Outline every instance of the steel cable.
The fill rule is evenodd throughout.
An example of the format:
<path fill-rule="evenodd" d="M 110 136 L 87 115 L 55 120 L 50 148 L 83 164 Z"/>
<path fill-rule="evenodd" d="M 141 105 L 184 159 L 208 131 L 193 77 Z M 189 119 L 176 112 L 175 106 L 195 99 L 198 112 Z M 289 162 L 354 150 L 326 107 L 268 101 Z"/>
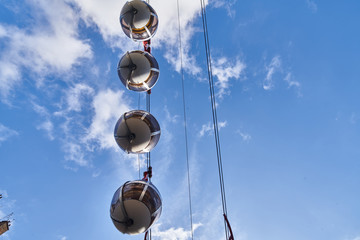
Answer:
<path fill-rule="evenodd" d="M 219 132 L 218 120 L 216 108 L 216 101 L 215 96 L 214 83 L 212 71 L 211 56 L 209 39 L 207 22 L 206 13 L 206 9 L 204 0 L 200 0 L 201 6 L 201 11 L 203 27 L 204 35 L 207 66 L 208 74 L 209 86 L 211 101 L 212 115 L 215 140 L 217 156 L 218 169 L 220 185 L 222 203 L 223 213 L 227 215 L 227 210 L 226 199 L 224 179 L 223 171 L 223 167 L 221 154 L 221 150 Z M 229 235 L 227 225 L 224 219 L 225 231 L 226 238 L 227 240 Z"/>
<path fill-rule="evenodd" d="M 191 239 L 193 240 L 193 231 L 194 231 L 193 227 L 192 210 L 191 191 L 190 170 L 189 164 L 188 143 L 187 125 L 186 110 L 185 92 L 184 81 L 183 60 L 182 43 L 181 34 L 181 30 L 180 13 L 179 0 L 177 0 L 177 4 L 178 24 L 179 44 L 179 47 L 180 65 L 181 76 L 182 90 L 183 112 L 184 120 L 183 119 L 184 125 L 185 145 L 186 154 L 187 172 L 188 189 L 189 209 L 190 214 L 191 234 Z"/>

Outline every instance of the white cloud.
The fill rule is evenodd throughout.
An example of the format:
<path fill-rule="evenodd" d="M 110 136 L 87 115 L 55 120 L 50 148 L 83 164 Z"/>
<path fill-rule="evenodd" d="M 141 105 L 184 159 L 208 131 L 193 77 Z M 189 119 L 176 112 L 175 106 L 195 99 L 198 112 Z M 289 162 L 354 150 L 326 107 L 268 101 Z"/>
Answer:
<path fill-rule="evenodd" d="M 38 104 L 34 102 L 32 102 L 33 110 L 37 113 L 42 116 L 49 116 L 49 114 L 46 108 L 45 107 Z"/>
<path fill-rule="evenodd" d="M 152 236 L 157 237 L 158 237 L 162 240 L 186 240 L 191 239 L 191 230 L 186 230 L 183 228 L 172 228 L 165 230 L 160 230 L 160 224 L 155 224 L 152 228 Z M 199 227 L 203 225 L 200 223 L 198 224 L 194 224 L 193 229 L 194 231 Z"/>
<path fill-rule="evenodd" d="M 62 133 L 62 148 L 65 153 L 65 160 L 69 163 L 65 168 L 76 171 L 78 167 L 93 167 L 90 153 L 97 149 L 119 151 L 113 136 L 113 130 L 117 120 L 124 112 L 129 111 L 129 103 L 124 96 L 124 91 L 114 91 L 110 89 L 101 90 L 97 93 L 89 86 L 82 84 L 77 84 L 69 90 L 69 94 L 65 96 L 64 109 L 54 113 L 54 116 L 65 119 L 61 125 Z M 83 114 L 85 110 L 90 112 L 90 117 L 85 118 Z M 99 175 L 100 171 L 95 171 L 93 175 L 95 177 Z M 91 106 L 84 109 L 85 104 Z M 126 159 L 127 157 L 124 153 Z"/>
<path fill-rule="evenodd" d="M 296 90 L 298 97 L 301 97 L 302 95 L 300 90 L 301 86 L 300 82 L 296 81 L 292 73 L 292 72 L 283 70 L 283 65 L 281 57 L 279 55 L 275 55 L 271 60 L 269 64 L 265 66 L 266 74 L 265 78 L 263 82 L 263 88 L 268 91 L 273 89 L 275 85 L 274 75 L 277 74 L 277 77 L 283 77 L 283 79 L 287 84 L 288 89 L 292 88 Z"/>
<path fill-rule="evenodd" d="M 266 66 L 266 69 L 267 73 L 265 78 L 263 82 L 263 86 L 264 90 L 271 90 L 274 86 L 273 80 L 273 76 L 277 71 L 281 71 L 281 59 L 279 55 L 275 56 L 274 56 L 269 64 L 269 65 Z"/>
<path fill-rule="evenodd" d="M 203 124 L 201 129 L 199 133 L 199 136 L 202 137 L 206 134 L 204 133 L 206 133 L 210 134 L 213 128 L 210 122 L 207 124 Z"/>
<path fill-rule="evenodd" d="M 219 89 L 217 94 L 220 99 L 225 95 L 230 93 L 229 89 L 230 85 L 229 83 L 230 79 L 239 79 L 241 75 L 246 67 L 246 65 L 238 59 L 235 60 L 237 61 L 230 60 L 226 57 L 222 57 L 214 61 L 213 68 L 212 70 L 218 81 L 216 81 L 216 87 Z"/>
<path fill-rule="evenodd" d="M 242 132 L 243 131 L 238 130 L 237 132 L 241 137 L 244 142 L 249 142 L 252 138 L 250 134 Z"/>
<path fill-rule="evenodd" d="M 2 26 L 0 24 L 0 38 L 5 37 L 7 33 L 6 29 Z"/>
<path fill-rule="evenodd" d="M 34 102 L 32 102 L 32 106 L 34 111 L 40 115 L 40 117 L 44 118 L 45 120 L 41 123 L 36 126 L 36 129 L 39 130 L 44 130 L 50 140 L 54 140 L 55 138 L 53 130 L 54 130 L 54 126 L 52 120 L 51 122 L 51 117 L 48 111 L 45 107 L 38 104 Z"/>
<path fill-rule="evenodd" d="M 16 136 L 20 134 L 18 132 L 7 127 L 0 123 L 0 146 L 1 144 L 1 143 L 14 136 Z"/>
<path fill-rule="evenodd" d="M 91 48 L 87 40 L 83 40 L 79 38 L 78 29 L 79 18 L 73 8 L 64 1 L 60 0 L 51 1 L 39 0 L 32 0 L 27 2 L 28 8 L 32 9 L 35 24 L 27 27 L 21 28 L 14 26 L 0 25 L 0 35 L 6 47 L 1 51 L 0 66 L 0 91 L 3 102 L 7 99 L 14 87 L 20 84 L 22 76 L 27 77 L 34 73 L 38 76 L 34 78 L 37 86 L 42 86 L 43 77 L 49 74 L 67 74 L 71 68 L 83 59 L 87 59 L 92 57 L 92 53 Z"/>
<path fill-rule="evenodd" d="M 80 16 L 86 22 L 87 26 L 94 26 L 101 34 L 103 38 L 110 46 L 119 48 L 123 51 L 137 48 L 137 44 L 129 40 L 122 31 L 119 21 L 119 14 L 125 2 L 115 0 L 101 1 L 94 1 L 90 2 L 85 0 L 69 0 L 77 5 L 80 10 Z M 152 42 L 153 47 L 166 49 L 165 56 L 168 62 L 172 64 L 179 73 L 180 69 L 180 60 L 179 43 L 178 28 L 177 7 L 176 0 L 171 0 L 165 1 L 155 0 L 150 3 L 159 16 L 159 24 L 157 32 Z M 198 74 L 201 70 L 197 64 L 195 57 L 190 52 L 191 47 L 190 40 L 196 31 L 194 24 L 194 19 L 200 15 L 200 3 L 192 0 L 183 0 L 179 1 L 180 7 L 181 34 L 182 41 L 184 70 L 192 74 Z M 205 1 L 207 6 L 209 1 Z"/>
<path fill-rule="evenodd" d="M 318 9 L 317 5 L 314 1 L 310 0 L 306 0 L 307 5 L 310 10 L 314 13 L 316 13 Z"/>
<path fill-rule="evenodd" d="M 85 84 L 81 83 L 77 84 L 68 90 L 66 96 L 66 101 L 68 106 L 67 111 L 74 111 L 78 112 L 81 111 L 83 103 L 83 98 L 87 96 L 85 95 L 93 95 L 94 91 L 91 87 Z"/>
<path fill-rule="evenodd" d="M 218 123 L 219 131 L 222 127 L 223 128 L 227 126 L 227 121 L 222 121 L 224 122 L 220 122 Z"/>
<path fill-rule="evenodd" d="M 234 17 L 236 12 L 234 7 L 233 7 L 237 0 L 225 0 L 227 1 L 221 0 L 213 0 L 213 4 L 215 8 L 221 8 L 219 7 L 225 8 L 229 17 Z"/>
<path fill-rule="evenodd" d="M 209 135 L 211 135 L 213 131 L 213 123 L 209 122 L 207 124 L 203 124 L 201 129 L 199 133 L 199 136 L 202 137 L 206 134 Z M 218 122 L 219 131 L 222 127 L 223 128 L 227 126 L 227 121 L 222 121 L 224 122 Z"/>
<path fill-rule="evenodd" d="M 117 121 L 122 114 L 130 109 L 130 102 L 125 96 L 123 91 L 114 91 L 108 88 L 97 92 L 91 87 L 85 84 L 76 84 L 63 91 L 64 95 L 58 104 L 52 104 L 59 109 L 51 114 L 47 108 L 31 101 L 33 109 L 41 117 L 45 120 L 37 126 L 37 130 L 45 130 L 50 140 L 58 139 L 61 143 L 61 148 L 65 154 L 64 157 L 65 161 L 65 168 L 73 171 L 77 171 L 79 167 L 93 168 L 93 177 L 97 177 L 102 172 L 94 168 L 92 161 L 92 153 L 96 150 L 110 150 L 118 154 L 120 153 L 122 159 L 131 162 L 136 170 L 138 166 L 137 156 L 121 153 L 114 139 L 113 134 L 113 130 Z M 144 158 L 140 155 L 140 164 L 144 167 Z"/>
<path fill-rule="evenodd" d="M 352 114 L 351 112 L 350 120 L 351 125 L 352 124 L 356 124 L 360 118 L 354 111 Z"/>
<path fill-rule="evenodd" d="M 156 148 L 160 156 L 157 158 L 158 166 L 159 166 L 157 170 L 160 173 L 157 181 L 166 181 L 165 175 L 169 170 L 174 160 L 174 152 L 176 151 L 176 147 L 174 144 L 174 135 L 172 130 L 174 125 L 176 124 L 176 120 L 177 116 L 172 114 L 168 109 L 167 105 L 165 105 L 162 112 L 154 116 L 158 121 L 161 128 L 161 135 L 160 140 Z"/>
<path fill-rule="evenodd" d="M 284 79 L 284 81 L 288 83 L 288 88 L 295 88 L 297 90 L 299 98 L 301 95 L 300 89 L 301 85 L 298 81 L 294 80 L 294 78 L 291 72 L 288 72 Z"/>
<path fill-rule="evenodd" d="M 81 167 L 89 167 L 91 166 L 90 161 L 86 159 L 84 150 L 83 149 L 81 145 L 76 143 L 76 139 L 72 137 L 68 137 L 63 143 L 62 150 L 66 153 L 65 156 L 65 160 L 68 161 L 72 162 Z M 67 167 L 72 169 L 76 171 L 77 169 L 76 167 L 74 168 L 67 166 Z"/>
<path fill-rule="evenodd" d="M 173 123 L 174 124 L 178 122 L 179 116 L 180 115 L 171 115 L 171 114 L 167 106 L 167 105 L 164 106 L 164 110 L 166 118 L 166 119 L 169 123 Z"/>
<path fill-rule="evenodd" d="M 66 240 L 69 239 L 65 236 L 59 235 L 58 238 L 60 240 Z"/>
<path fill-rule="evenodd" d="M 85 22 L 88 27 L 93 27 L 99 31 L 105 41 L 113 47 L 117 47 L 125 51 L 131 48 L 132 45 L 134 47 L 138 44 L 135 44 L 127 38 L 123 32 L 122 32 L 119 20 L 119 15 L 125 1 L 110 0 L 102 1 L 73 0 L 67 0 L 67 1 L 75 4 L 79 9 L 79 13 L 81 17 Z"/>
<path fill-rule="evenodd" d="M 168 62 L 174 66 L 176 71 L 180 72 L 180 59 L 179 42 L 177 5 L 175 0 L 169 1 L 152 1 L 151 4 L 157 12 L 160 17 L 159 20 L 159 28 L 153 41 L 154 47 L 162 47 L 167 50 L 164 55 Z M 188 0 L 179 1 L 181 32 L 181 38 L 183 62 L 183 70 L 194 75 L 200 73 L 201 69 L 197 64 L 194 54 L 190 53 L 191 49 L 190 40 L 197 31 L 195 28 L 194 23 L 195 18 L 199 16 L 200 10 L 200 4 L 198 1 Z"/>
<path fill-rule="evenodd" d="M 54 140 L 55 138 L 53 132 L 54 127 L 52 122 L 49 120 L 47 120 L 45 121 L 36 127 L 38 131 L 39 130 L 43 130 L 47 133 L 48 137 L 50 140 Z"/>
<path fill-rule="evenodd" d="M 344 240 L 360 240 L 360 236 L 355 236 L 357 237 L 352 238 L 354 237 L 348 237 Z"/>
<path fill-rule="evenodd" d="M 211 236 L 211 239 L 215 239 L 220 240 L 224 238 L 224 232 L 222 210 L 221 205 L 219 201 L 212 201 L 207 204 L 206 208 L 201 212 L 201 216 L 200 216 L 204 221 L 202 222 L 203 226 L 200 232 L 200 228 L 199 230 L 198 239 L 209 239 L 209 236 Z"/>
<path fill-rule="evenodd" d="M 128 100 L 124 97 L 124 91 L 115 91 L 108 89 L 99 92 L 95 95 L 92 104 L 92 106 L 95 112 L 93 117 L 88 131 L 84 140 L 86 144 L 95 143 L 102 149 L 118 149 L 113 134 L 113 130 L 117 121 L 123 113 L 127 112 L 130 109 Z"/>
<path fill-rule="evenodd" d="M 9 104 L 7 97 L 8 98 L 11 91 L 15 86 L 19 84 L 20 80 L 20 71 L 17 65 L 13 63 L 4 60 L 0 60 L 0 93 L 1 101 Z"/>
<path fill-rule="evenodd" d="M 63 97 L 59 106 L 59 111 L 54 112 L 53 116 L 60 117 L 64 117 L 66 118 L 70 113 L 74 114 L 79 113 L 85 109 L 89 109 L 88 107 L 86 108 L 83 107 L 90 102 L 91 102 L 92 98 L 94 95 L 95 91 L 93 88 L 86 84 L 82 83 L 78 83 L 67 89 L 63 91 Z M 41 109 L 37 109 L 37 111 L 41 111 Z"/>
<path fill-rule="evenodd" d="M 293 78 L 292 73 L 289 72 L 284 79 L 288 84 L 289 89 L 290 88 L 293 87 L 298 88 L 300 87 L 300 83 L 297 81 L 293 80 Z"/>

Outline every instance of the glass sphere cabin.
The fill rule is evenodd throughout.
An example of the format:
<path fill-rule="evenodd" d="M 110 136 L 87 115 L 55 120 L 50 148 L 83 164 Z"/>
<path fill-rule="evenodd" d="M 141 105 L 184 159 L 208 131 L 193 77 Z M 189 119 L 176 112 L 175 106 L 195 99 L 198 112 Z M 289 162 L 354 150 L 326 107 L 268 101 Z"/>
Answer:
<path fill-rule="evenodd" d="M 114 131 L 114 136 L 117 143 L 119 147 L 128 153 L 144 153 L 149 152 L 155 147 L 159 140 L 161 132 L 160 127 L 155 117 L 148 112 L 141 110 L 134 110 L 129 112 L 124 113 L 117 122 Z"/>
<path fill-rule="evenodd" d="M 127 89 L 138 92 L 141 92 L 149 90 L 155 85 L 159 77 L 159 66 L 156 60 L 150 53 L 138 50 L 134 51 L 128 52 L 120 59 L 118 66 L 118 75 L 121 81 Z"/>
<path fill-rule="evenodd" d="M 149 229 L 157 220 L 161 216 L 162 204 L 161 195 L 155 186 L 149 182 L 141 180 L 130 181 L 118 188 L 113 197 L 110 209 L 110 215 L 114 225 L 121 233 L 133 235 L 142 233 Z"/>
<path fill-rule="evenodd" d="M 126 35 L 130 38 L 135 41 L 145 41 L 151 39 L 155 35 L 158 25 L 158 17 L 154 9 L 148 4 L 144 1 L 138 0 L 134 0 L 126 3 L 122 9 L 120 15 L 120 23 L 123 30 Z"/>

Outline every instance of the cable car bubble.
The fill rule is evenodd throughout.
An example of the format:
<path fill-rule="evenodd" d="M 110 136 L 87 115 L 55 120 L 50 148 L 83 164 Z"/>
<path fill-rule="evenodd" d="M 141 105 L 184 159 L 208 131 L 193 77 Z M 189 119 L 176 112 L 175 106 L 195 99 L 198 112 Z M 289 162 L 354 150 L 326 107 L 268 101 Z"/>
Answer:
<path fill-rule="evenodd" d="M 152 183 L 142 180 L 138 180 L 134 181 L 130 181 L 119 187 L 115 193 L 111 202 L 110 212 L 110 216 L 115 227 L 122 233 L 132 235 L 139 234 L 147 231 L 157 220 L 160 217 L 162 209 L 162 203 L 161 196 L 157 188 Z"/>
<path fill-rule="evenodd" d="M 150 152 L 157 144 L 160 138 L 161 130 L 160 132 L 160 127 L 155 117 L 148 112 L 141 110 L 132 110 L 134 111 L 127 112 L 122 115 L 115 125 L 114 134 L 115 139 L 119 147 L 128 153 L 143 153 Z"/>
<path fill-rule="evenodd" d="M 120 60 L 118 66 L 118 75 L 121 81 L 126 87 L 127 89 L 132 90 L 138 92 L 147 91 L 151 89 L 156 83 L 159 77 L 159 67 L 158 63 L 154 57 L 149 53 L 144 51 L 136 50 L 135 51 L 127 52 Z"/>
<path fill-rule="evenodd" d="M 151 39 L 155 35 L 158 25 L 158 17 L 155 11 L 149 4 L 144 1 L 140 0 L 135 0 L 126 2 L 120 13 L 120 23 L 123 30 L 126 35 L 130 38 L 135 41 L 145 41 Z"/>

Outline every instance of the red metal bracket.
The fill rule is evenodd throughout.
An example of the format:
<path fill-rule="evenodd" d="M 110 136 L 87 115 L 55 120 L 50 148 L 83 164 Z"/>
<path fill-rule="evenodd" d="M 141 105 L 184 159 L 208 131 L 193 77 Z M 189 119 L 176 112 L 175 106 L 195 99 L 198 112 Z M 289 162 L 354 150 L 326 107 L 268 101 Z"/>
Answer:
<path fill-rule="evenodd" d="M 225 220 L 229 231 L 230 233 L 229 239 L 227 240 L 234 240 L 234 238 L 232 230 L 228 219 L 226 215 L 227 214 L 223 214 Z"/>
<path fill-rule="evenodd" d="M 144 51 L 149 52 L 147 53 L 151 53 L 151 43 L 150 38 L 149 40 L 143 41 Z"/>
<path fill-rule="evenodd" d="M 152 178 L 152 169 L 151 165 L 148 169 L 148 171 L 145 171 L 143 174 L 143 179 L 141 180 L 148 181 L 149 178 Z"/>

